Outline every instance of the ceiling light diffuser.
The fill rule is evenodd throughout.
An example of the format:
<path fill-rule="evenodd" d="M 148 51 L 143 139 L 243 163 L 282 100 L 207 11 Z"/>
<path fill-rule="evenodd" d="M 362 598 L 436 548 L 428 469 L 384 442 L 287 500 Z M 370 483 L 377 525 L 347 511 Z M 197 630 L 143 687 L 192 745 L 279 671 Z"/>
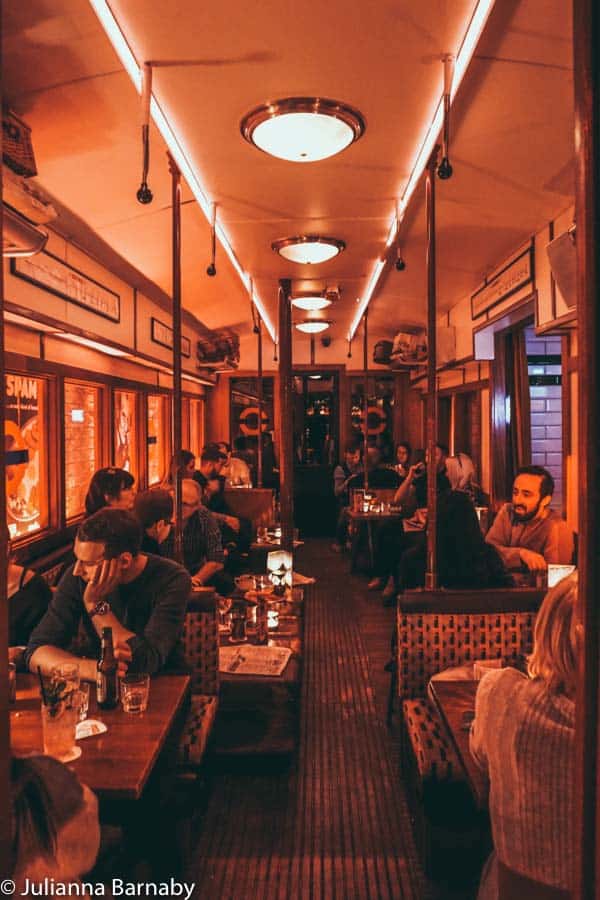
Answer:
<path fill-rule="evenodd" d="M 246 140 L 268 154 L 287 161 L 298 162 L 312 162 L 328 158 L 340 152 L 363 135 L 365 128 L 364 119 L 358 111 L 340 102 L 323 98 L 292 97 L 261 105 L 246 115 L 240 124 L 241 133 Z"/>
<path fill-rule="evenodd" d="M 345 249 L 345 243 L 335 238 L 312 235 L 303 235 L 295 237 L 286 238 L 273 242 L 272 249 L 288 260 L 300 264 L 318 264 L 332 259 Z"/>
<path fill-rule="evenodd" d="M 310 320 L 306 320 L 295 323 L 296 329 L 305 333 L 312 334 L 316 334 L 327 330 L 330 326 L 331 322 L 327 320 Z"/>
<path fill-rule="evenodd" d="M 302 296 L 296 297 L 291 300 L 292 305 L 300 309 L 311 312 L 312 312 L 321 310 L 332 304 L 332 300 L 323 296 L 314 295 L 312 296 Z"/>

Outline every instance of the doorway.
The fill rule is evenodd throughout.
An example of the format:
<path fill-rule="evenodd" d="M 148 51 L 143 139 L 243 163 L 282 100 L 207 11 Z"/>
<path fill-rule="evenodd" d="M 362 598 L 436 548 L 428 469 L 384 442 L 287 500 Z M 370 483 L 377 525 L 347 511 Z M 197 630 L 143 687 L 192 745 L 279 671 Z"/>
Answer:
<path fill-rule="evenodd" d="M 293 375 L 293 419 L 295 523 L 303 536 L 320 536 L 332 534 L 335 528 L 336 506 L 333 494 L 333 471 L 339 451 L 339 372 L 313 370 L 307 371 L 296 371 Z"/>

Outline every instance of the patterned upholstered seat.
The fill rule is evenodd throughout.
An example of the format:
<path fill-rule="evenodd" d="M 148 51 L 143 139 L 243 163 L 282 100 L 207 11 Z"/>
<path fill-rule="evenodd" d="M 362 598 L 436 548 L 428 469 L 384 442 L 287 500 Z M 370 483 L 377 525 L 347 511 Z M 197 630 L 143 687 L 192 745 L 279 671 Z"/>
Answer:
<path fill-rule="evenodd" d="M 199 695 L 192 695 L 190 706 L 183 734 L 179 744 L 178 753 L 178 764 L 186 768 L 197 768 L 202 761 L 208 740 L 215 720 L 217 708 L 217 696 Z"/>
<path fill-rule="evenodd" d="M 478 841 L 482 855 L 487 851 L 485 829 L 482 825 L 482 813 L 476 808 L 451 739 L 434 705 L 427 697 L 427 686 L 432 676 L 448 668 L 468 665 L 479 659 L 502 659 L 504 665 L 517 664 L 531 651 L 535 611 L 543 596 L 541 592 L 482 592 L 480 596 L 467 592 L 439 591 L 435 592 L 409 592 L 401 597 L 397 615 L 397 692 L 402 708 L 402 766 L 415 819 L 416 833 L 425 868 L 432 877 L 448 877 L 449 871 L 457 871 L 464 865 L 460 861 L 463 851 L 476 862 Z"/>
<path fill-rule="evenodd" d="M 443 728 L 436 710 L 428 699 L 406 700 L 402 703 L 404 725 L 410 746 L 414 755 L 416 766 L 420 779 L 447 780 L 459 777 L 461 767 L 455 751 Z"/>
<path fill-rule="evenodd" d="M 182 639 L 185 662 L 191 674 L 192 692 L 190 707 L 178 749 L 178 761 L 182 770 L 196 769 L 200 766 L 215 719 L 218 702 L 219 639 L 217 606 L 214 590 L 202 592 L 194 592 L 191 597 L 186 614 Z"/>

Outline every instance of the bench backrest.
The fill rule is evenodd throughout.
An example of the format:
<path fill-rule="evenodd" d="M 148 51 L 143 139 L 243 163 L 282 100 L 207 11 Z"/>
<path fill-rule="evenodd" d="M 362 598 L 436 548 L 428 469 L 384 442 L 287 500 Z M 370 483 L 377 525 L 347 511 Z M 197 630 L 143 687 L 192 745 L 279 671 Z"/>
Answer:
<path fill-rule="evenodd" d="M 258 525 L 268 525 L 273 522 L 274 502 L 273 490 L 269 488 L 246 488 L 230 489 L 226 488 L 224 492 L 226 502 L 231 514 L 251 521 L 254 531 Z"/>
<path fill-rule="evenodd" d="M 191 688 L 193 694 L 217 695 L 219 687 L 219 651 L 218 606 L 214 590 L 210 588 L 192 592 L 188 601 L 182 639 L 185 662 L 190 671 L 192 683 Z"/>
<path fill-rule="evenodd" d="M 400 598 L 397 616 L 397 654 L 399 694 L 402 700 L 425 696 L 428 683 L 431 677 L 446 668 L 467 665 L 478 659 L 502 659 L 505 665 L 515 664 L 532 651 L 533 634 L 536 612 L 544 596 L 544 592 L 527 589 L 497 589 L 482 591 L 421 591 L 407 592 Z"/>

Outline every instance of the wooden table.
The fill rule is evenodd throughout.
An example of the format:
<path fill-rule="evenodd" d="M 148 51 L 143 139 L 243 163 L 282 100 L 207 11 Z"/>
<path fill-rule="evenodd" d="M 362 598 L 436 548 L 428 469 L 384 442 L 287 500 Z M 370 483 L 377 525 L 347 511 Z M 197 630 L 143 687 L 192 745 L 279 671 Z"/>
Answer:
<path fill-rule="evenodd" d="M 215 753 L 222 757 L 289 757 L 295 750 L 298 734 L 299 708 L 302 666 L 303 630 L 303 605 L 301 601 L 293 601 L 280 610 L 279 629 L 269 631 L 269 641 L 272 645 L 289 648 L 294 652 L 280 676 L 267 676 L 220 672 L 220 696 L 214 735 Z M 222 646 L 229 646 L 228 634 L 221 634 Z"/>
<path fill-rule="evenodd" d="M 186 675 L 161 675 L 151 680 L 149 704 L 146 713 L 139 715 L 126 714 L 120 707 L 109 711 L 97 710 L 94 686 L 91 687 L 89 717 L 103 721 L 107 726 L 108 732 L 80 740 L 82 755 L 70 765 L 82 782 L 86 783 L 104 801 L 138 801 L 159 758 L 169 741 L 177 737 L 178 723 L 182 723 L 189 695 L 190 677 Z M 23 756 L 43 752 L 40 688 L 37 677 L 32 675 L 17 675 L 17 703 L 10 707 L 11 748 L 14 754 Z"/>
<path fill-rule="evenodd" d="M 475 708 L 475 695 L 479 682 L 460 680 L 432 680 L 429 686 L 431 695 L 452 740 L 478 808 L 483 809 L 487 808 L 488 784 L 486 776 L 477 765 L 470 752 L 469 745 L 469 730 L 463 726 L 463 714 L 469 711 L 473 712 Z"/>
<path fill-rule="evenodd" d="M 372 528 L 372 522 L 399 521 L 403 518 L 400 510 L 384 512 L 358 512 L 349 507 L 348 512 L 349 520 L 357 526 L 366 523 L 367 527 L 368 544 L 370 564 L 372 569 L 374 566 L 374 552 Z M 351 572 L 355 571 L 358 548 L 358 536 L 352 540 L 351 561 Z M 357 527 L 356 535 L 360 534 Z"/>

